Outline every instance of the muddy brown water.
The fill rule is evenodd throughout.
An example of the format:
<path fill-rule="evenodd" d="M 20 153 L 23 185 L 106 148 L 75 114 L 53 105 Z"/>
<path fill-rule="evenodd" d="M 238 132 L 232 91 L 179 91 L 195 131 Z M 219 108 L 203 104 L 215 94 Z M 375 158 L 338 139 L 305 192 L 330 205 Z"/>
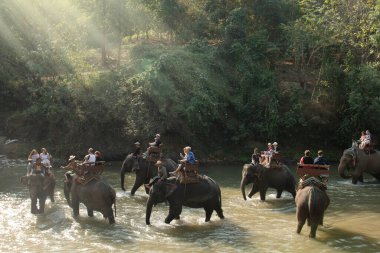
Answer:
<path fill-rule="evenodd" d="M 204 223 L 204 210 L 184 208 L 180 220 L 167 225 L 163 221 L 168 212 L 168 206 L 161 204 L 153 208 L 150 226 L 145 225 L 145 207 L 147 196 L 141 187 L 133 197 L 128 194 L 134 180 L 134 174 L 126 174 L 126 193 L 121 190 L 119 184 L 119 162 L 109 165 L 103 176 L 117 190 L 117 210 L 116 225 L 110 225 L 105 221 L 100 213 L 95 212 L 95 217 L 91 218 L 87 217 L 85 207 L 81 205 L 80 218 L 73 218 L 72 213 L 65 200 L 63 193 L 63 169 L 54 169 L 58 182 L 56 190 L 56 203 L 47 200 L 46 214 L 34 215 L 30 213 L 30 202 L 27 189 L 18 182 L 20 176 L 25 173 L 26 163 L 22 161 L 8 162 L 0 162 L 0 252 L 105 252 L 114 251 L 133 252 L 306 252 L 380 252 L 380 184 L 368 176 L 364 184 L 355 186 L 336 176 L 336 167 L 329 183 L 328 193 L 331 199 L 331 204 L 325 215 L 325 227 L 319 227 L 316 239 L 308 239 L 309 227 L 305 226 L 300 235 L 296 234 L 295 204 L 290 194 L 285 193 L 281 199 L 275 199 L 275 192 L 271 190 L 267 192 L 267 201 L 261 202 L 257 194 L 247 201 L 243 200 L 239 187 L 241 176 L 241 166 L 215 166 L 202 168 L 202 172 L 214 178 L 221 187 L 223 208 L 226 219 L 220 220 L 214 212 L 210 223 Z"/>

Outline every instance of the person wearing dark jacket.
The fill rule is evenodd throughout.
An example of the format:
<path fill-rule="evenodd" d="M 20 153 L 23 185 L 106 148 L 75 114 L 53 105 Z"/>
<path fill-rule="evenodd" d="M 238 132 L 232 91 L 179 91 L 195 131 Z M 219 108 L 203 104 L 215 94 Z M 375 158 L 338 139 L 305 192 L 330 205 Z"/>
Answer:
<path fill-rule="evenodd" d="M 311 158 L 311 154 L 310 150 L 305 150 L 304 154 L 306 154 L 302 157 L 301 158 L 299 162 L 301 164 L 314 164 L 314 161 L 312 157 Z"/>
<path fill-rule="evenodd" d="M 318 153 L 318 157 L 314 159 L 314 164 L 321 165 L 328 165 L 328 163 L 324 157 L 323 155 L 323 151 L 321 150 L 319 150 Z"/>

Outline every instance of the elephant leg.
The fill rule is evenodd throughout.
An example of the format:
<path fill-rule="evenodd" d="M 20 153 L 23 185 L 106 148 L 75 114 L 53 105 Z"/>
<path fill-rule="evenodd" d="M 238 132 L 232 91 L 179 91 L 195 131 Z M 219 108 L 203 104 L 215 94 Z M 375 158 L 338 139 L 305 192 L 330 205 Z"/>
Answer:
<path fill-rule="evenodd" d="M 142 185 L 143 185 L 144 181 L 140 179 L 136 178 L 135 182 L 131 190 L 131 195 L 134 195 L 138 188 Z M 138 176 L 137 174 L 136 176 Z"/>
<path fill-rule="evenodd" d="M 356 185 L 358 181 L 358 178 L 354 177 L 352 177 L 352 184 L 355 184 Z"/>
<path fill-rule="evenodd" d="M 34 214 L 38 213 L 37 204 L 37 197 L 31 197 L 31 213 Z"/>
<path fill-rule="evenodd" d="M 93 217 L 94 215 L 93 210 L 88 208 L 87 207 L 87 212 L 89 217 Z"/>
<path fill-rule="evenodd" d="M 281 198 L 281 197 L 283 190 L 281 190 L 277 189 L 277 193 L 276 198 Z"/>
<path fill-rule="evenodd" d="M 114 215 L 112 215 L 108 217 L 109 223 L 110 224 L 114 224 L 115 223 L 115 219 Z"/>
<path fill-rule="evenodd" d="M 73 214 L 74 216 L 78 216 L 79 214 L 79 200 L 77 196 L 73 195 L 72 198 L 72 204 Z"/>
<path fill-rule="evenodd" d="M 165 219 L 165 223 L 169 224 L 174 218 L 179 217 L 182 211 L 182 204 L 180 205 L 170 205 L 169 212 L 168 216 Z"/>
<path fill-rule="evenodd" d="M 318 225 L 319 224 L 314 223 L 312 225 L 311 223 L 311 228 L 309 236 L 310 238 L 314 238 L 316 237 L 316 233 Z"/>
<path fill-rule="evenodd" d="M 260 189 L 260 199 L 263 201 L 265 201 L 267 188 L 264 188 Z"/>
<path fill-rule="evenodd" d="M 49 197 L 51 202 L 54 203 L 55 202 L 54 193 L 54 189 L 52 190 L 50 190 Z"/>
<path fill-rule="evenodd" d="M 45 204 L 46 200 L 46 196 L 41 196 L 39 199 L 39 208 L 38 212 L 40 213 L 44 213 Z"/>
<path fill-rule="evenodd" d="M 358 179 L 359 182 L 363 183 L 363 174 L 361 174 Z"/>
<path fill-rule="evenodd" d="M 254 185 L 256 184 L 253 184 L 250 192 L 248 195 L 249 199 L 250 198 L 260 190 Z"/>
<path fill-rule="evenodd" d="M 298 235 L 301 231 L 305 223 L 305 220 L 301 221 L 298 221 L 297 230 Z"/>
<path fill-rule="evenodd" d="M 305 223 L 307 218 L 307 214 L 304 209 L 299 206 L 298 206 L 296 211 L 297 221 L 298 219 L 297 233 L 299 234 L 301 231 Z M 299 203 L 295 203 L 298 205 L 299 205 Z"/>
<path fill-rule="evenodd" d="M 178 216 L 173 219 L 177 220 L 180 220 L 180 215 L 178 215 Z"/>
<path fill-rule="evenodd" d="M 215 210 L 217 214 L 220 219 L 224 219 L 223 211 L 221 207 L 221 204 L 218 200 L 217 208 L 216 206 Z"/>
<path fill-rule="evenodd" d="M 205 207 L 204 209 L 206 213 L 206 215 L 205 222 L 206 222 L 210 221 L 213 211 L 213 209 L 208 207 Z"/>

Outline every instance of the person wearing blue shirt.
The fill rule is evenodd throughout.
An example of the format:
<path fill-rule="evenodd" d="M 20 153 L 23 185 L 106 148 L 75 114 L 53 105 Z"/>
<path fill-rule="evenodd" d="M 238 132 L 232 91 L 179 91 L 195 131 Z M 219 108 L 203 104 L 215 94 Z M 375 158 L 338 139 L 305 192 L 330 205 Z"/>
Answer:
<path fill-rule="evenodd" d="M 318 152 L 318 157 L 314 159 L 314 164 L 321 165 L 328 165 L 328 163 L 324 157 L 323 156 L 323 152 L 324 151 L 320 150 Z"/>
<path fill-rule="evenodd" d="M 172 173 L 170 174 L 176 174 L 180 171 L 181 171 L 183 167 L 185 167 L 184 163 L 195 164 L 196 162 L 195 156 L 193 152 L 191 151 L 191 147 L 188 146 L 183 149 L 185 155 L 184 157 L 181 153 L 180 155 L 182 159 L 179 161 L 180 163 L 177 169 Z"/>
<path fill-rule="evenodd" d="M 186 162 L 191 164 L 195 164 L 195 159 L 196 161 L 194 154 L 191 150 L 191 147 L 188 146 L 184 148 L 184 150 L 185 156 L 183 160 L 180 161 L 184 162 L 186 161 Z"/>

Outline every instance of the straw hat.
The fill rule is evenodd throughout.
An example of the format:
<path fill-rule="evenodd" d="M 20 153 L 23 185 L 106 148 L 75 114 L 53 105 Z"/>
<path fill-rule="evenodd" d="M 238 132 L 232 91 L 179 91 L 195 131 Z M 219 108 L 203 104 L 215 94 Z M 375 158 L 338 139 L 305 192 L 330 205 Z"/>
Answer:
<path fill-rule="evenodd" d="M 276 146 L 279 144 L 276 142 L 274 142 L 273 145 Z"/>
<path fill-rule="evenodd" d="M 69 161 L 70 161 L 74 160 L 76 156 L 72 155 L 71 154 L 68 160 Z"/>
<path fill-rule="evenodd" d="M 136 141 L 138 142 L 133 143 L 136 145 L 140 145 L 140 142 Z"/>
<path fill-rule="evenodd" d="M 155 165 L 157 166 L 162 165 L 162 161 L 158 160 Z"/>

